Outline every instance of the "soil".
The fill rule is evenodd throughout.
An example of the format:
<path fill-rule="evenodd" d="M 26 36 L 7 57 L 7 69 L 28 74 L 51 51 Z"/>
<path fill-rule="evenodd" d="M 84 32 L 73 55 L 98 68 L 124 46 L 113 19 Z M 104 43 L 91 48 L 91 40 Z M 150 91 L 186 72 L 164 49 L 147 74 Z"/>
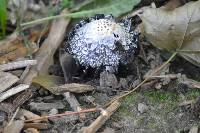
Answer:
<path fill-rule="evenodd" d="M 166 133 L 179 132 L 187 133 L 194 126 L 199 125 L 199 115 L 197 111 L 199 110 L 198 103 L 199 105 L 198 98 L 200 94 L 200 90 L 193 88 L 188 88 L 188 86 L 181 84 L 176 79 L 172 79 L 164 84 L 165 80 L 159 79 L 149 84 L 123 99 L 121 106 L 117 111 L 106 123 L 99 131 L 99 132 L 136 133 L 158 133 L 162 132 Z M 166 59 L 165 55 L 155 48 L 149 45 L 150 46 L 143 45 L 145 55 L 141 54 L 135 58 L 133 63 L 127 66 L 119 68 L 119 73 L 115 74 L 110 74 L 106 72 L 97 73 L 93 75 L 88 75 L 84 76 L 84 80 L 80 77 L 76 80 L 74 82 L 90 84 L 96 87 L 95 92 L 76 95 L 83 108 L 87 108 L 94 107 L 94 104 L 98 106 L 102 107 L 115 96 L 123 93 L 133 87 L 141 81 L 143 76 L 149 71 L 163 63 Z M 32 103 L 47 103 L 51 102 L 56 104 L 55 109 L 34 110 L 29 101 L 28 107 L 32 111 L 38 114 L 51 114 L 71 110 L 68 104 L 67 105 L 64 97 L 52 95 L 51 93 L 41 88 L 36 87 L 35 91 L 38 92 L 34 99 L 31 100 Z M 90 124 L 98 115 L 98 113 L 89 113 L 85 122 L 80 122 L 76 116 L 68 116 L 52 120 L 51 121 L 53 128 L 46 130 L 41 130 L 41 132 L 53 132 L 51 133 L 60 132 L 77 132 L 82 127 Z M 170 65 L 168 69 L 164 69 L 163 74 L 175 74 L 179 73 L 184 74 L 188 77 L 199 81 L 198 76 L 200 72 L 200 69 L 181 58 L 177 57 Z M 64 75 L 60 72 L 61 68 L 58 63 L 51 67 L 52 71 L 50 73 L 62 76 Z M 187 102 L 193 100 L 193 103 L 183 104 Z M 62 102 L 60 106 L 55 102 Z M 159 83 L 160 87 L 156 87 Z M 81 76 L 83 73 L 79 73 Z"/>

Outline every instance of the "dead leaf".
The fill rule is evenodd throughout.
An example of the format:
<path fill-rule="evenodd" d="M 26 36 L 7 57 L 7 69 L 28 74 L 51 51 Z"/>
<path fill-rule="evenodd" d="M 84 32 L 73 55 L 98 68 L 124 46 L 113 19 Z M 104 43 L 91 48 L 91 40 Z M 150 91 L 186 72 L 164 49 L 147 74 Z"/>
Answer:
<path fill-rule="evenodd" d="M 19 58 L 25 57 L 28 53 L 28 49 L 25 46 L 23 39 L 16 34 L 18 33 L 14 33 L 8 37 L 0 42 L 0 64 L 2 64 L 6 63 L 10 61 L 13 61 Z M 45 29 L 45 30 L 41 32 L 41 29 L 35 28 L 36 29 L 31 29 L 30 33 L 28 34 L 27 38 L 29 42 L 29 47 L 32 53 L 34 53 L 38 51 L 39 47 L 36 43 L 36 42 L 40 37 L 45 35 L 48 31 L 48 29 Z"/>
<path fill-rule="evenodd" d="M 50 91 L 51 91 L 52 87 L 58 86 L 59 85 L 64 84 L 64 78 L 62 77 L 51 75 L 40 75 L 38 76 L 32 79 L 34 80 L 31 82 L 39 85 Z"/>
<path fill-rule="evenodd" d="M 171 11 L 168 11 L 161 8 L 154 9 L 152 8 L 146 8 L 142 14 L 140 14 L 143 23 L 144 33 L 145 35 L 152 44 L 157 47 L 161 49 L 166 50 L 171 52 L 178 51 L 179 55 L 186 59 L 192 63 L 200 67 L 200 14 L 200 1 L 196 1 L 198 2 L 191 2 L 181 7 L 175 9 Z"/>

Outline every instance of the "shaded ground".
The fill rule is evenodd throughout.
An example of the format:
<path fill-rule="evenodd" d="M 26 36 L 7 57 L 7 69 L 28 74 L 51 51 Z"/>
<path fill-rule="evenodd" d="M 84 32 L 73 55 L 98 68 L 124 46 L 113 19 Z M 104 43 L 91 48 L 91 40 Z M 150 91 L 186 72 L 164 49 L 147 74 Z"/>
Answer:
<path fill-rule="evenodd" d="M 194 126 L 199 126 L 199 108 L 198 104 L 199 104 L 198 98 L 200 94 L 200 90 L 194 88 L 190 88 L 186 85 L 182 84 L 176 79 L 170 79 L 166 84 L 166 80 L 162 79 L 156 79 L 155 83 L 148 85 L 144 86 L 138 91 L 130 95 L 123 99 L 121 107 L 118 110 L 110 119 L 101 129 L 100 131 L 111 132 L 127 133 L 131 132 L 140 133 L 158 133 L 162 132 L 166 133 L 177 132 L 182 132 L 187 133 Z M 124 92 L 128 90 L 131 86 L 134 87 L 140 80 L 138 74 L 142 76 L 147 73 L 147 71 L 161 64 L 165 59 L 161 57 L 159 51 L 155 51 L 155 50 L 148 46 L 146 52 L 149 58 L 147 58 L 147 63 L 144 62 L 143 57 L 140 56 L 132 65 L 134 67 L 128 69 L 128 71 L 132 70 L 127 77 L 126 73 L 122 73 L 117 76 L 117 82 L 114 75 L 106 76 L 101 76 L 105 73 L 101 73 L 100 80 L 97 75 L 96 77 L 94 80 L 90 77 L 84 79 L 88 79 L 83 82 L 95 86 L 96 90 L 91 93 L 87 93 L 79 95 L 76 95 L 82 107 L 89 108 L 94 106 L 95 103 L 98 106 L 104 106 L 111 98 Z M 54 127 L 47 132 L 76 132 L 83 126 L 89 125 L 98 115 L 98 112 L 93 114 L 88 114 L 86 122 L 80 123 L 77 117 L 71 116 L 66 119 L 60 119 L 52 120 Z M 184 74 L 188 77 L 198 80 L 198 74 L 200 70 L 198 68 L 187 62 L 182 65 L 183 59 L 177 57 L 170 66 L 170 67 L 161 73 L 166 74 L 180 73 Z M 40 89 L 39 94 L 40 96 L 33 100 L 35 102 L 55 102 L 55 99 L 60 99 L 59 103 L 60 102 L 65 103 L 65 101 L 61 95 L 60 97 L 52 95 L 48 92 Z M 65 105 L 65 108 L 57 109 L 59 111 L 70 110 L 69 105 Z M 50 112 L 46 111 L 39 111 L 40 114 L 45 112 L 49 114 L 52 110 Z M 159 88 L 157 84 L 161 85 Z M 40 99 L 39 101 L 36 99 Z M 66 124 L 68 125 L 66 128 Z"/>

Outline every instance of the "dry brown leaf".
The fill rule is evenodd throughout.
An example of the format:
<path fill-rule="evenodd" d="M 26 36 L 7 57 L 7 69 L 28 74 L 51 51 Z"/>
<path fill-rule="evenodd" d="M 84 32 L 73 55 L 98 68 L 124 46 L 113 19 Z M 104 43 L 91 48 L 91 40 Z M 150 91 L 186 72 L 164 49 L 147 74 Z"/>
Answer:
<path fill-rule="evenodd" d="M 22 38 L 18 37 L 16 33 L 13 33 L 13 34 L 5 39 L 6 40 L 0 41 L 0 64 L 2 64 L 7 63 L 7 62 L 16 60 L 17 58 L 21 58 L 26 56 L 28 54 L 28 50 L 25 46 L 23 41 Z M 36 44 L 36 42 L 40 36 L 41 36 L 45 35 L 48 31 L 49 30 L 45 30 L 45 31 L 41 33 L 41 30 L 39 30 L 35 29 L 37 30 L 32 30 L 28 37 L 29 42 L 29 46 L 32 53 L 33 53 L 37 52 L 39 48 Z"/>
<path fill-rule="evenodd" d="M 181 7 L 175 9 L 171 11 L 168 11 L 161 8 L 154 9 L 152 8 L 146 8 L 142 14 L 140 14 L 143 23 L 144 33 L 145 35 L 152 44 L 157 47 L 161 49 L 166 50 L 171 52 L 178 51 L 180 55 L 192 63 L 198 66 L 200 66 L 200 15 L 200 1 L 196 1 L 198 2 L 191 2 Z"/>
<path fill-rule="evenodd" d="M 64 82 L 64 78 L 62 77 L 50 75 L 40 75 L 36 77 L 35 77 L 32 82 L 41 86 L 53 93 L 53 94 L 58 95 L 63 93 L 66 92 L 82 93 L 84 92 L 93 91 L 94 89 L 94 87 L 89 85 L 73 83 L 67 84 L 63 84 Z"/>
<path fill-rule="evenodd" d="M 37 84 L 45 88 L 46 89 L 51 91 L 52 87 L 54 87 L 60 85 L 64 83 L 64 78 L 62 77 L 51 75 L 40 75 L 38 76 L 34 78 L 33 77 L 32 83 Z"/>

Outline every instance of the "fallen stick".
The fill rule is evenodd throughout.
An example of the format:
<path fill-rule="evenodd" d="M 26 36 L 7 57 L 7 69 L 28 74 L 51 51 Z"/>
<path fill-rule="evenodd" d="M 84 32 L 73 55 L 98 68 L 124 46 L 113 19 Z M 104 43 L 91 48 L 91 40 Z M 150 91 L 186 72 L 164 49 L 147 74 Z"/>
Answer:
<path fill-rule="evenodd" d="M 1 102 L 8 98 L 8 97 L 12 97 L 11 96 L 16 94 L 27 89 L 28 87 L 29 89 L 29 85 L 23 84 L 21 84 L 17 86 L 10 89 L 9 90 L 2 93 L 0 93 L 0 102 Z"/>
<path fill-rule="evenodd" d="M 73 67 L 72 68 L 73 61 L 73 57 L 70 55 L 66 53 L 63 53 L 62 49 L 61 51 L 60 49 L 59 56 L 60 64 L 62 68 L 64 74 L 65 82 L 66 83 L 68 83 L 67 85 L 69 86 L 69 82 L 71 78 L 72 75 L 70 74 L 77 68 Z M 61 92 L 65 97 L 67 101 L 70 105 L 73 110 L 76 111 L 80 111 L 81 109 L 81 107 L 79 103 L 78 102 L 78 101 L 73 93 L 69 92 L 63 92 L 65 91 Z M 80 121 L 82 121 L 86 118 L 85 114 L 80 114 Z M 55 90 L 61 90 L 59 89 L 52 89 Z"/>
<path fill-rule="evenodd" d="M 24 80 L 26 76 L 30 70 L 31 66 L 29 64 L 25 69 L 21 75 L 19 79 L 19 83 L 22 83 Z"/>
<path fill-rule="evenodd" d="M 38 62 L 36 66 L 32 66 L 30 70 L 24 79 L 24 81 L 23 82 L 27 84 L 31 84 L 33 78 L 37 76 L 39 74 L 44 74 L 48 72 L 48 69 L 51 64 L 53 60 L 53 56 L 55 52 L 62 42 L 65 36 L 66 27 L 68 26 L 70 19 L 62 18 L 63 19 L 54 20 L 52 23 L 52 25 L 48 36 L 45 40 L 37 53 L 35 58 L 37 61 Z M 68 12 L 69 11 L 65 10 L 60 14 L 67 14 Z"/>
<path fill-rule="evenodd" d="M 33 128 L 41 130 L 42 128 L 42 130 L 46 130 L 51 128 L 54 126 L 48 123 L 36 123 L 32 122 L 34 123 L 25 123 L 24 128 L 25 129 L 29 128 Z"/>
<path fill-rule="evenodd" d="M 71 108 L 75 111 L 80 111 L 78 108 L 80 105 L 75 97 L 72 93 L 67 92 L 63 94 L 65 98 L 68 102 L 69 103 Z"/>
<path fill-rule="evenodd" d="M 81 93 L 92 91 L 94 90 L 94 87 L 90 85 L 75 83 L 67 83 L 69 84 L 64 84 L 59 86 L 53 87 L 52 87 L 55 92 L 53 93 L 57 93 L 60 94 L 66 92 Z"/>
<path fill-rule="evenodd" d="M 75 111 L 81 111 L 82 109 L 80 106 L 80 105 L 74 94 L 70 93 L 71 92 L 67 92 L 63 94 L 65 98 L 70 105 L 71 108 Z M 84 120 L 86 118 L 85 114 L 80 114 L 79 117 L 80 115 L 80 120 Z"/>
<path fill-rule="evenodd" d="M 167 78 L 171 79 L 175 79 L 181 76 L 180 74 L 169 74 L 165 75 L 156 75 L 148 76 L 150 80 L 153 79 Z M 146 78 L 148 77 L 143 77 Z"/>
<path fill-rule="evenodd" d="M 27 119 L 35 119 L 40 118 L 40 116 L 36 114 L 35 114 L 32 112 L 24 109 L 20 109 L 18 114 L 22 115 L 23 116 Z M 41 122 L 40 120 L 36 120 L 32 122 L 38 123 Z"/>
<path fill-rule="evenodd" d="M 22 60 L 24 61 L 19 61 L 11 62 L 6 64 L 0 65 L 0 71 L 6 71 L 16 69 L 22 68 L 30 65 L 36 65 L 37 64 L 37 60 Z"/>
<path fill-rule="evenodd" d="M 60 114 L 53 115 L 40 117 L 39 118 L 35 118 L 27 120 L 25 120 L 25 122 L 29 122 L 41 120 L 45 120 L 49 118 L 54 118 L 70 115 L 75 115 L 83 113 L 94 112 L 100 111 L 103 109 L 94 108 L 90 108 L 92 109 L 84 109 L 80 111 L 74 112 L 67 112 Z"/>
<path fill-rule="evenodd" d="M 103 126 L 104 124 L 110 117 L 118 108 L 120 106 L 120 102 L 116 101 L 114 101 L 106 110 L 102 111 L 102 113 L 92 124 L 87 127 L 83 127 L 81 130 L 82 133 L 96 133 L 94 132 L 98 131 L 99 127 L 100 129 L 102 125 Z"/>
<path fill-rule="evenodd" d="M 19 110 L 19 106 L 14 113 L 11 119 L 8 123 L 7 126 L 10 126 L 11 124 L 14 120 Z"/>
<path fill-rule="evenodd" d="M 18 81 L 20 79 L 18 77 L 10 73 L 6 72 L 1 72 L 0 70 L 0 84 L 1 82 L 0 89 L 0 93 L 4 91 L 8 88 L 10 87 Z"/>

